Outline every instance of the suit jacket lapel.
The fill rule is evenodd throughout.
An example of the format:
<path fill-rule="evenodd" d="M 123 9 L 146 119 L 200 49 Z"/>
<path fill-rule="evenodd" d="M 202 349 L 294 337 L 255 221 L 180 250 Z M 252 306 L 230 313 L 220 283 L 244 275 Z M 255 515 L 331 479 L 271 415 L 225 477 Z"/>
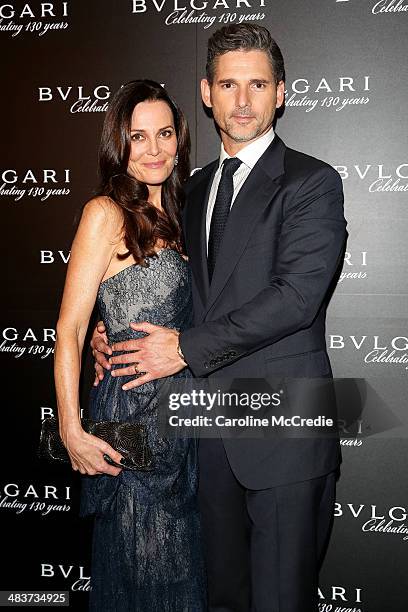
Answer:
<path fill-rule="evenodd" d="M 204 305 L 206 304 L 209 291 L 209 282 L 207 264 L 206 239 L 206 214 L 209 195 L 214 176 L 218 166 L 218 159 L 207 166 L 202 172 L 199 181 L 192 188 L 188 194 L 187 199 L 186 222 L 186 229 L 185 234 L 188 254 L 194 277 Z"/>
<path fill-rule="evenodd" d="M 274 140 L 258 161 L 240 190 L 229 215 L 213 275 L 206 306 L 206 314 L 219 296 L 243 253 L 251 233 L 255 226 L 258 219 L 266 207 L 270 204 L 280 187 L 279 177 L 284 173 L 284 156 L 286 147 L 275 133 Z M 204 244 L 204 257 L 205 255 L 205 230 L 204 237 L 200 239 Z M 208 279 L 207 267 L 205 261 L 205 268 L 207 283 Z"/>

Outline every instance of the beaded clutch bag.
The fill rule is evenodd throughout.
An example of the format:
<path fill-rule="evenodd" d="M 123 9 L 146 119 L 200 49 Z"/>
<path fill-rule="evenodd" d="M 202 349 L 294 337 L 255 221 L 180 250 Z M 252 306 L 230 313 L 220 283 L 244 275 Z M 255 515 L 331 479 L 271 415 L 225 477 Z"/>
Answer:
<path fill-rule="evenodd" d="M 108 421 L 93 421 L 89 419 L 81 419 L 81 427 L 88 433 L 100 438 L 106 442 L 126 459 L 125 465 L 116 462 L 105 454 L 104 458 L 109 464 L 126 469 L 135 470 L 149 470 L 152 465 L 152 454 L 148 445 L 146 429 L 143 425 L 135 423 Z M 54 417 L 43 419 L 38 452 L 39 457 L 59 462 L 70 462 L 68 453 L 60 437 L 58 419 Z"/>

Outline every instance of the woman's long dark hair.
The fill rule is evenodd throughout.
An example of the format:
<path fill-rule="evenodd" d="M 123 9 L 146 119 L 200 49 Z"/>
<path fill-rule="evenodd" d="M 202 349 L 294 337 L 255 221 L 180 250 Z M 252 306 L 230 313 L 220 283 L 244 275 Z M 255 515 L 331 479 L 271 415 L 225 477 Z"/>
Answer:
<path fill-rule="evenodd" d="M 183 184 L 189 176 L 189 163 L 190 139 L 187 121 L 181 111 L 162 86 L 154 81 L 143 79 L 129 82 L 118 90 L 112 98 L 104 121 L 99 152 L 99 163 L 100 185 L 98 194 L 109 197 L 122 211 L 124 220 L 123 225 L 124 241 L 128 252 L 117 257 L 124 259 L 131 254 L 137 263 L 144 265 L 146 258 L 154 255 L 156 243 L 160 240 L 164 245 L 183 252 L 183 247 L 180 212 L 184 202 Z M 134 108 L 139 102 L 161 100 L 167 103 L 172 112 L 178 144 L 178 162 L 170 175 L 162 185 L 161 199 L 162 211 L 148 201 L 149 192 L 146 184 L 129 175 L 127 171 L 131 147 L 131 119 Z"/>

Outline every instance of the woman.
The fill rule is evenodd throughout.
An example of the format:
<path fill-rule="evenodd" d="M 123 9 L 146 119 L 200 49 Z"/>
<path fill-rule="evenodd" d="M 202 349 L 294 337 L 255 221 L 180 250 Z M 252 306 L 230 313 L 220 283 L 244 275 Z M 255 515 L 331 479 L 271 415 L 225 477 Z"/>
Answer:
<path fill-rule="evenodd" d="M 157 433 L 157 400 L 158 380 L 128 391 L 122 389 L 122 377 L 107 376 L 91 393 L 89 417 L 94 420 L 110 420 L 143 423 L 146 427 L 154 463 L 153 470 L 146 472 L 130 471 L 109 465 L 104 458 L 105 453 L 118 464 L 122 458 L 110 445 L 83 430 L 80 424 L 78 390 L 81 365 L 80 358 L 91 314 L 96 301 L 111 343 L 141 335 L 129 327 L 129 323 L 143 320 L 180 329 L 190 326 L 192 309 L 189 267 L 183 254 L 180 209 L 183 201 L 182 184 L 188 175 L 189 135 L 185 118 L 163 88 L 153 81 L 141 80 L 128 83 L 114 95 L 105 119 L 100 147 L 101 194 L 86 204 L 72 248 L 58 324 L 55 357 L 55 375 L 61 436 L 70 456 L 72 467 L 83 474 L 80 515 L 95 515 L 92 555 L 90 609 L 98 611 L 199 612 L 205 609 L 205 594 L 196 497 L 197 474 L 195 441 L 186 439 L 162 440 Z M 190 370 L 184 370 L 177 377 L 190 377 Z"/>

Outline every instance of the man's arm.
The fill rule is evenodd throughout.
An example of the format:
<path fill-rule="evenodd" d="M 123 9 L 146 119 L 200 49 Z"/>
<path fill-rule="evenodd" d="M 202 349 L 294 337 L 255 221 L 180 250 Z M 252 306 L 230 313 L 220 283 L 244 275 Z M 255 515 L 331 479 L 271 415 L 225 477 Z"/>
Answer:
<path fill-rule="evenodd" d="M 276 274 L 265 288 L 245 304 L 216 320 L 182 332 L 179 339 L 181 349 L 188 364 L 196 376 L 206 375 L 250 353 L 311 325 L 320 308 L 340 261 L 347 233 L 343 210 L 343 198 L 342 183 L 338 173 L 326 165 L 325 166 L 303 182 L 285 209 L 278 248 Z"/>

